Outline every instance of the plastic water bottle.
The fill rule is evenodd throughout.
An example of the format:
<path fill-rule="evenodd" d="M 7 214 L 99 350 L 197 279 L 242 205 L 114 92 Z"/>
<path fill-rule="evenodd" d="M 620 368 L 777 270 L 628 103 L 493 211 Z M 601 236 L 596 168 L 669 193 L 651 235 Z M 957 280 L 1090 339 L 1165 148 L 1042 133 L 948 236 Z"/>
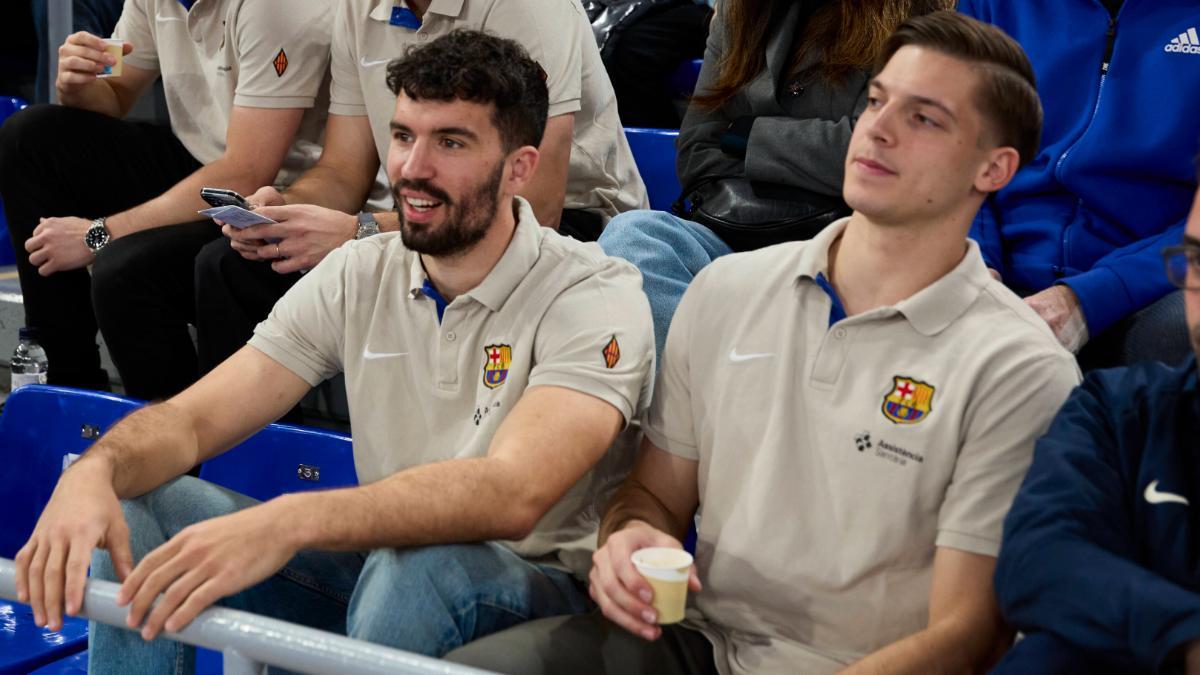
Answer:
<path fill-rule="evenodd" d="M 19 342 L 12 356 L 11 363 L 11 390 L 14 391 L 20 387 L 29 384 L 45 384 L 47 380 L 48 363 L 45 351 L 37 341 L 36 328 L 24 327 L 19 330 Z"/>

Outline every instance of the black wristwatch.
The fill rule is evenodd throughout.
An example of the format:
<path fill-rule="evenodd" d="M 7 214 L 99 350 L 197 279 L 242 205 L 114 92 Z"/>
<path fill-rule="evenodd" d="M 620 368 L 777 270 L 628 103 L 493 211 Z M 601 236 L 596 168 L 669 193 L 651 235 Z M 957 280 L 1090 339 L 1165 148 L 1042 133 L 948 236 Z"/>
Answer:
<path fill-rule="evenodd" d="M 93 254 L 97 253 L 109 243 L 111 235 L 106 226 L 106 217 L 101 217 L 93 220 L 84 237 L 84 243 L 90 249 Z"/>
<path fill-rule="evenodd" d="M 357 214 L 357 220 L 358 224 L 355 239 L 360 240 L 380 233 L 379 226 L 372 213 L 365 212 L 361 212 Z"/>

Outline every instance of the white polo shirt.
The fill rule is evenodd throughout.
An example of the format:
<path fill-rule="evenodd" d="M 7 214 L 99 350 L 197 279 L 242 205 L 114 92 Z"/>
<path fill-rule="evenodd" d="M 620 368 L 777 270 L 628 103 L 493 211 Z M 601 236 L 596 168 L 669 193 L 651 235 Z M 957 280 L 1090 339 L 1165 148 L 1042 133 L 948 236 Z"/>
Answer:
<path fill-rule="evenodd" d="M 192 156 L 205 165 L 223 156 L 232 106 L 254 108 L 307 109 L 276 179 L 276 185 L 286 186 L 318 159 L 326 114 L 326 85 L 329 80 L 330 12 L 326 0 L 197 0 L 189 12 L 176 0 L 127 0 L 113 35 L 133 45 L 133 51 L 123 58 L 128 65 L 161 73 L 172 130 Z"/>
<path fill-rule="evenodd" d="M 345 372 L 357 473 L 362 484 L 377 481 L 409 467 L 442 460 L 485 456 L 497 429 L 528 388 L 547 384 L 587 393 L 616 407 L 627 421 L 635 420 L 648 403 L 654 363 L 654 342 L 649 308 L 636 268 L 623 260 L 606 257 L 595 243 L 583 244 L 538 225 L 527 202 L 517 197 L 519 224 L 505 254 L 480 285 L 450 302 L 439 323 L 435 300 L 425 289 L 426 276 L 418 255 L 406 249 L 397 231 L 340 246 L 287 292 L 248 343 L 314 385 L 341 371 Z M 589 567 L 600 515 L 610 495 L 630 469 L 636 442 L 636 425 L 626 429 L 608 454 L 545 515 L 527 539 L 509 543 L 515 552 L 532 559 L 551 557 L 582 577 Z"/>
<path fill-rule="evenodd" d="M 719 259 L 699 274 L 685 294 L 671 325 L 645 435 L 661 449 L 699 462 L 700 512 L 696 561 L 705 590 L 693 596 L 692 622 L 713 642 L 721 673 L 829 672 L 926 627 L 933 557 L 937 546 L 995 557 L 1000 544 L 1003 519 L 1030 462 L 1033 445 L 1080 377 L 1073 357 L 1060 347 L 1045 324 L 1023 301 L 990 276 L 974 242 L 966 242 L 966 255 L 953 271 L 901 303 L 831 322 L 832 295 L 824 289 L 828 249 L 847 225 L 844 218 L 808 242 L 791 243 Z"/>
<path fill-rule="evenodd" d="M 636 166 L 617 113 L 616 99 L 587 19 L 579 0 L 432 0 L 418 29 L 390 24 L 394 9 L 406 7 L 397 0 L 337 0 L 334 21 L 330 114 L 368 117 L 381 162 L 385 166 L 391 136 L 389 126 L 395 110 L 395 97 L 386 84 L 386 63 L 403 55 L 409 46 L 424 44 L 459 27 L 480 30 L 519 42 L 547 73 L 550 117 L 574 112 L 574 129 L 568 172 L 564 208 L 595 210 L 607 220 L 619 212 L 648 207 L 646 190 Z"/>

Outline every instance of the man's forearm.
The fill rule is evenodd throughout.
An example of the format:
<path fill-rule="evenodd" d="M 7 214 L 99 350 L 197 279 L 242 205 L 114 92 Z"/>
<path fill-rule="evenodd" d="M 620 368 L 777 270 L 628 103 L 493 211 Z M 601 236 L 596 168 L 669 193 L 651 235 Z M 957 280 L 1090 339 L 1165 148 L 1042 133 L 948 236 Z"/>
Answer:
<path fill-rule="evenodd" d="M 524 479 L 511 465 L 488 458 L 451 460 L 412 467 L 370 485 L 329 491 L 291 494 L 279 498 L 294 522 L 304 523 L 304 527 L 294 528 L 295 544 L 299 549 L 358 551 L 379 548 L 493 540 L 518 540 L 526 537 L 543 514 L 544 507 L 527 498 L 519 487 Z"/>
<path fill-rule="evenodd" d="M 116 93 L 106 80 L 99 79 L 82 88 L 76 88 L 72 91 L 66 91 L 56 88 L 60 105 L 87 110 L 116 118 L 120 118 L 124 116 L 120 100 Z"/>
<path fill-rule="evenodd" d="M 139 231 L 170 225 L 204 220 L 196 211 L 210 207 L 199 196 L 201 187 L 217 187 L 231 189 L 242 194 L 249 194 L 264 183 L 274 179 L 274 174 L 264 180 L 263 176 L 255 175 L 225 158 L 221 158 L 202 167 L 176 184 L 163 194 L 137 206 L 108 218 L 107 226 L 115 239 Z M 214 223 L 214 233 L 218 229 Z"/>
<path fill-rule="evenodd" d="M 992 621 L 968 621 L 947 619 L 893 643 L 865 657 L 842 671 L 843 675 L 898 675 L 955 674 L 983 672 L 1003 649 L 1002 644 L 1005 639 L 1011 641 L 1012 636 L 1002 629 L 1000 620 L 997 615 Z"/>
<path fill-rule="evenodd" d="M 318 163 L 307 171 L 282 194 L 287 204 L 311 204 L 351 214 L 359 212 L 366 201 L 373 183 L 373 179 L 364 183 L 352 174 L 356 172 L 355 168 L 324 165 Z"/>
<path fill-rule="evenodd" d="M 139 496 L 188 471 L 197 463 L 199 454 L 197 440 L 191 421 L 184 412 L 169 401 L 141 408 L 118 423 L 83 455 L 77 464 L 81 467 L 101 465 L 111 477 L 113 488 L 118 497 L 124 499 Z"/>
<path fill-rule="evenodd" d="M 689 523 L 672 512 L 649 490 L 635 479 L 629 478 L 611 500 L 601 523 L 599 535 L 599 545 L 603 545 L 609 536 L 627 526 L 633 521 L 640 521 L 673 536 L 681 542 L 686 538 Z"/>

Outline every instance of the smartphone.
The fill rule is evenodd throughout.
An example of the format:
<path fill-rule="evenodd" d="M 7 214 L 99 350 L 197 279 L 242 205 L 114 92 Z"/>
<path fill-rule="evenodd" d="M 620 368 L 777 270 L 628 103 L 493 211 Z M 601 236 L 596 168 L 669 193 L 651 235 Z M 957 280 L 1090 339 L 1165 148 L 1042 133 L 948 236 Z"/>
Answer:
<path fill-rule="evenodd" d="M 200 190 L 200 197 L 207 203 L 214 207 L 231 206 L 237 206 L 244 209 L 252 210 L 253 208 L 241 195 L 232 190 L 217 188 L 205 187 Z"/>

